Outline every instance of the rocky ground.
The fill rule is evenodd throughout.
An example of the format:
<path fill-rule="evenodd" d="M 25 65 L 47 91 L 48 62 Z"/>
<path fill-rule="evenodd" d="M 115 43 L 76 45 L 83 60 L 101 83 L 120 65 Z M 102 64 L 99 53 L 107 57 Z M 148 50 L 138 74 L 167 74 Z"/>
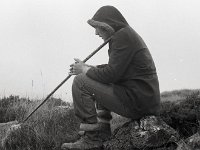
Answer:
<path fill-rule="evenodd" d="M 161 113 L 159 117 L 150 116 L 143 118 L 139 121 L 130 121 L 115 130 L 110 140 L 104 143 L 104 150 L 120 150 L 124 149 L 129 150 L 200 150 L 200 139 L 199 124 L 200 116 L 199 118 L 200 106 L 200 100 L 199 93 L 195 93 L 180 101 L 168 102 L 162 102 Z"/>
<path fill-rule="evenodd" d="M 115 116 L 113 121 L 111 122 L 112 130 L 112 135 L 110 139 L 105 142 L 101 150 L 171 150 L 200 150 L 200 133 L 199 129 L 200 113 L 200 101 L 199 92 L 196 92 L 177 101 L 168 101 L 162 102 L 160 115 L 159 117 L 151 116 L 145 117 L 138 121 L 134 121 L 129 119 L 120 119 Z M 60 150 L 60 147 L 63 142 L 70 142 L 77 140 L 78 136 L 77 135 L 79 124 L 74 115 L 72 108 L 54 107 L 50 110 L 48 106 L 46 109 L 42 109 L 31 119 L 27 125 L 21 128 L 17 134 L 9 134 L 9 136 L 5 136 L 7 128 L 13 124 L 13 122 L 7 124 L 2 122 L 0 125 L 0 141 L 4 137 L 8 137 L 4 142 L 4 146 L 5 150 Z M 1 146 L 0 149 L 4 149 Z M 31 108 L 27 106 L 26 108 Z"/>

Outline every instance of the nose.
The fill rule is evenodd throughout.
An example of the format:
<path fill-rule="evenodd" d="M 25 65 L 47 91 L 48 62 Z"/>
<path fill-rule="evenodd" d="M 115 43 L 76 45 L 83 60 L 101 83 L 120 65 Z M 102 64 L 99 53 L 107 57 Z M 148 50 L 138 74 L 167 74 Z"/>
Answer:
<path fill-rule="evenodd" d="M 99 33 L 97 29 L 95 31 L 96 36 L 97 35 L 99 35 Z"/>

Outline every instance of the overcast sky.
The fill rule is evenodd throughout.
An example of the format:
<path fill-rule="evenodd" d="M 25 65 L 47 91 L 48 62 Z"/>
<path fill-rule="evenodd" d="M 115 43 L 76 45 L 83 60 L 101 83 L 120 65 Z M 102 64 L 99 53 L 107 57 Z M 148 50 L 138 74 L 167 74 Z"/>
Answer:
<path fill-rule="evenodd" d="M 68 74 L 69 65 L 73 63 L 73 58 L 78 58 L 83 59 L 95 49 L 104 41 L 95 35 L 94 29 L 87 24 L 87 20 L 91 18 L 100 7 L 106 5 L 112 5 L 118 8 L 131 26 L 141 35 L 149 48 L 154 59 L 156 65 L 160 83 L 161 92 L 176 89 L 195 89 L 200 88 L 200 21 L 200 0 L 1 0 L 0 3 L 0 97 L 7 96 L 11 94 L 23 97 L 38 98 L 44 97 L 52 91 Z M 71 86 L 73 79 L 72 77 L 63 87 L 56 92 L 55 96 L 71 101 Z M 106 46 L 87 63 L 96 65 L 108 62 L 107 50 Z"/>

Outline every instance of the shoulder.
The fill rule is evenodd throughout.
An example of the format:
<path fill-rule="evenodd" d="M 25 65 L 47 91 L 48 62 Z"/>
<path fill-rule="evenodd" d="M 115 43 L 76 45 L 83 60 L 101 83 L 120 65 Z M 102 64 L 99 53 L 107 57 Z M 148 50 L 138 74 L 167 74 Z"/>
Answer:
<path fill-rule="evenodd" d="M 132 28 L 130 26 L 126 26 L 126 27 L 121 29 L 114 34 L 112 40 L 115 41 L 115 40 L 119 41 L 124 40 L 124 42 L 133 42 L 137 40 L 141 39 L 140 35 Z"/>
<path fill-rule="evenodd" d="M 138 49 L 147 48 L 146 44 L 145 43 L 141 37 L 134 29 L 129 26 L 128 26 L 124 28 L 123 28 L 115 33 L 112 39 L 111 40 L 112 43 L 114 44 L 114 43 L 118 45 L 119 44 L 124 44 L 122 45 L 126 44 L 135 49 Z"/>
<path fill-rule="evenodd" d="M 116 32 L 113 36 L 111 40 L 111 44 L 112 46 L 128 44 L 130 41 L 130 37 L 128 35 L 129 30 L 131 30 L 127 27 L 123 28 Z"/>
<path fill-rule="evenodd" d="M 131 30 L 132 29 L 128 26 L 126 27 L 121 29 L 115 33 L 112 39 L 113 40 L 118 40 L 122 38 L 125 39 L 123 38 L 127 38 L 128 34 Z"/>

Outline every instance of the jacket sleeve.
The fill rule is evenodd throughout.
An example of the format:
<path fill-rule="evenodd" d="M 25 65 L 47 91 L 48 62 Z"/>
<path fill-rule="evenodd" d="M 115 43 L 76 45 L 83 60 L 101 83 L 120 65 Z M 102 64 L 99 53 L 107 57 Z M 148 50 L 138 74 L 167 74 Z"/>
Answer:
<path fill-rule="evenodd" d="M 107 64 L 103 64 L 95 66 L 98 68 L 102 68 L 106 67 Z"/>
<path fill-rule="evenodd" d="M 106 65 L 102 68 L 95 68 L 93 67 L 88 70 L 86 74 L 89 77 L 97 81 L 104 83 L 115 83 L 119 81 L 126 70 L 131 61 L 133 57 L 133 49 L 131 48 L 131 44 L 129 38 L 124 34 L 121 33 L 115 36 L 114 36 L 111 42 L 110 53 L 109 57 L 109 61 L 107 65 Z"/>

